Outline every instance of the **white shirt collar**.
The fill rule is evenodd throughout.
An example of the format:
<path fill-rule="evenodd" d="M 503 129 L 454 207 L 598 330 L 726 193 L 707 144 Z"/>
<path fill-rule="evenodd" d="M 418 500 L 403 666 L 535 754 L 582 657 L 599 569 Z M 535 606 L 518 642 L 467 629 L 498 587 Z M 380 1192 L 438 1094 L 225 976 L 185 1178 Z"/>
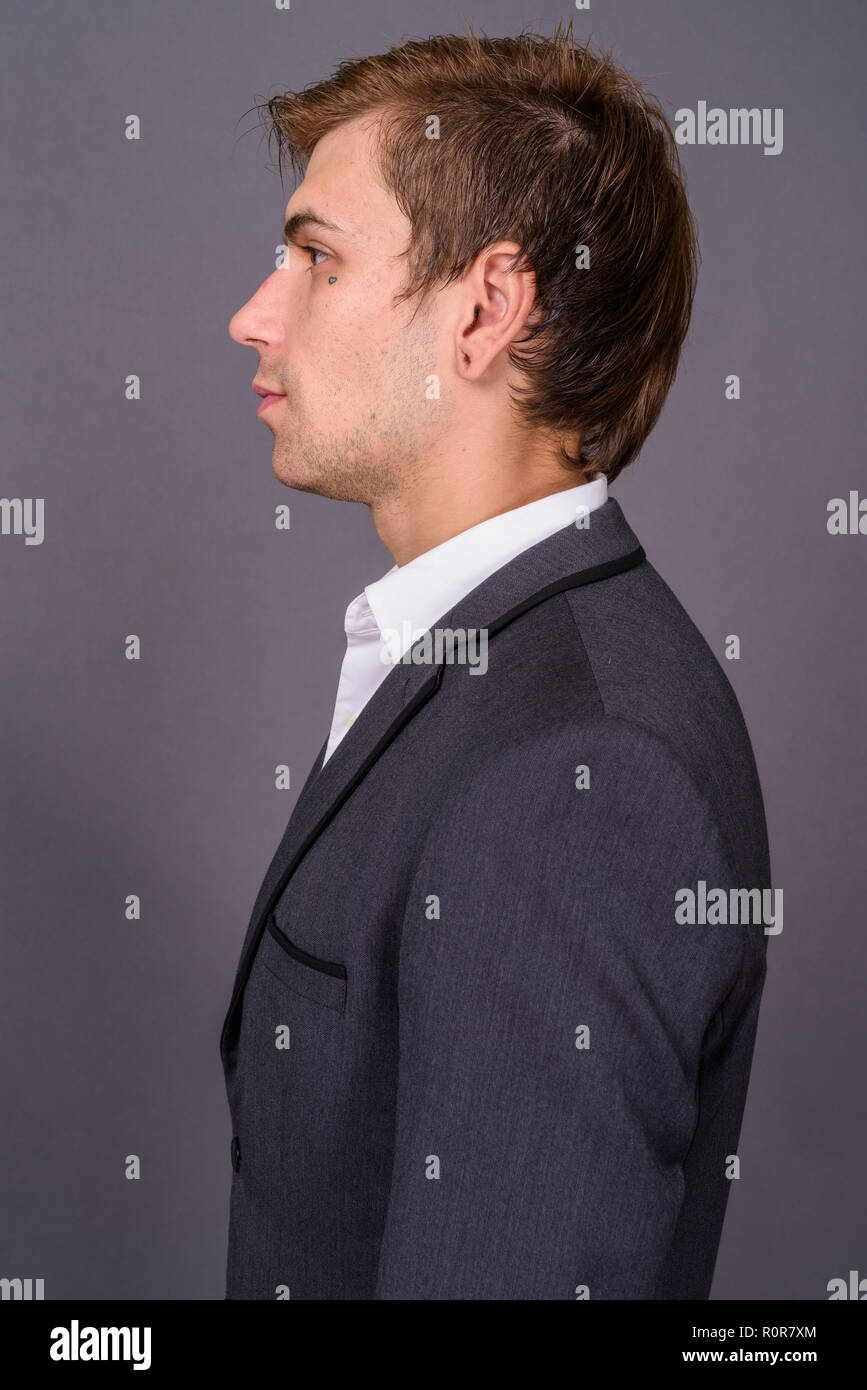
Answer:
<path fill-rule="evenodd" d="M 587 482 L 546 496 L 483 521 L 427 551 L 402 566 L 395 565 L 380 579 L 366 586 L 363 592 L 347 608 L 346 633 L 370 631 L 374 622 L 381 635 L 394 634 L 390 640 L 392 659 L 396 661 L 420 634 L 430 628 L 476 586 L 523 551 L 577 520 L 582 509 L 594 510 L 607 500 L 607 481 L 602 473 Z"/>

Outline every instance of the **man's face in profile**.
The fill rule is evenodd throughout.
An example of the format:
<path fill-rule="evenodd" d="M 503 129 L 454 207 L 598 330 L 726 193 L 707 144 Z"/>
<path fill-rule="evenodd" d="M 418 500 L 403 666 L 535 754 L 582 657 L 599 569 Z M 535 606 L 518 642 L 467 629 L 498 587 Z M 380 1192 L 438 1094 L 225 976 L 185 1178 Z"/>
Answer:
<path fill-rule="evenodd" d="M 255 348 L 260 357 L 255 384 L 283 395 L 263 406 L 261 418 L 274 435 L 273 466 L 276 477 L 288 486 L 338 499 L 375 503 L 389 500 L 420 470 L 430 432 L 442 426 L 447 402 L 426 397 L 426 379 L 437 370 L 436 317 L 427 304 L 412 318 L 413 304 L 394 306 L 393 296 L 403 282 L 410 225 L 375 173 L 371 133 L 362 119 L 339 126 L 316 144 L 304 178 L 288 202 L 284 218 L 292 223 L 286 260 L 233 317 L 228 329 L 235 342 Z"/>

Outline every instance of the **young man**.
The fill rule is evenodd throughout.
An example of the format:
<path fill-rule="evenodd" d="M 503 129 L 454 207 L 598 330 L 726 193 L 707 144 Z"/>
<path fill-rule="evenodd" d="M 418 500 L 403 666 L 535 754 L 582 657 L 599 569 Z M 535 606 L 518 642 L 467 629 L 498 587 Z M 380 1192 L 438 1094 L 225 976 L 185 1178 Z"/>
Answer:
<path fill-rule="evenodd" d="M 232 338 L 258 352 L 259 414 L 273 434 L 274 473 L 289 487 L 366 503 L 396 566 L 352 600 L 333 722 L 255 902 L 220 1043 L 233 1124 L 228 1299 L 705 1299 L 710 1288 L 743 1111 L 765 969 L 763 925 L 684 913 L 681 904 L 769 887 L 768 847 L 757 771 L 738 703 L 713 653 L 648 560 L 607 486 L 637 454 L 662 409 L 688 326 L 698 257 L 672 135 L 657 104 L 621 71 L 558 31 L 553 40 L 438 37 L 343 66 L 329 82 L 267 103 L 271 132 L 304 176 L 285 208 L 288 257 L 231 321 Z"/>

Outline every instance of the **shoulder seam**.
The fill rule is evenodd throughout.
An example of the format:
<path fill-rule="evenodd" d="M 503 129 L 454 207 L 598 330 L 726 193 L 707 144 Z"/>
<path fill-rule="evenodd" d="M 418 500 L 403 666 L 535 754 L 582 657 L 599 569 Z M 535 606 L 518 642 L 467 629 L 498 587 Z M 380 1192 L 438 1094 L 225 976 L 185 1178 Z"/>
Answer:
<path fill-rule="evenodd" d="M 695 779 L 674 745 L 651 726 L 635 719 L 615 714 L 607 707 L 592 659 L 583 641 L 577 617 L 568 598 L 569 591 L 563 591 L 558 597 L 562 598 L 571 617 L 576 637 L 579 642 L 597 693 L 602 713 L 593 720 L 582 719 L 582 724 L 605 723 L 627 727 L 641 733 L 665 750 L 671 759 L 676 763 L 695 794 L 705 808 L 707 816 L 718 834 L 728 868 L 731 873 L 730 858 L 720 823 L 706 797 L 696 783 Z"/>

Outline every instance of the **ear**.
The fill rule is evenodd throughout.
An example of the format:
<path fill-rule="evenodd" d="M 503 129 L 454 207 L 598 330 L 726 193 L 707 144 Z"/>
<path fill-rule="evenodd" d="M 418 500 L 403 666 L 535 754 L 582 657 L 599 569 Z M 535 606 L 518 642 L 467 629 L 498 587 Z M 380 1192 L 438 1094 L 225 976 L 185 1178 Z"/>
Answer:
<path fill-rule="evenodd" d="M 479 254 L 462 279 L 454 341 L 455 366 L 458 374 L 467 381 L 477 380 L 494 364 L 504 369 L 509 365 L 506 351 L 510 343 L 521 337 L 531 317 L 536 297 L 535 275 L 526 261 L 512 265 L 521 250 L 515 242 L 496 242 Z"/>

